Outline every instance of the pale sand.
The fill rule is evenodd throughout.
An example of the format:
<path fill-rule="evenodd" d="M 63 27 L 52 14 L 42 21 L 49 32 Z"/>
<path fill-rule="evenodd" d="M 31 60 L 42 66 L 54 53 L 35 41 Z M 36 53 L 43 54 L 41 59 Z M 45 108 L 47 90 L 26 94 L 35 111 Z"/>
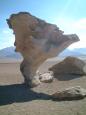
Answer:
<path fill-rule="evenodd" d="M 86 76 L 76 77 L 74 79 L 68 80 L 56 80 L 56 79 L 51 83 L 46 83 L 42 84 L 36 88 L 30 89 L 26 87 L 21 83 L 23 83 L 23 79 L 22 75 L 19 70 L 19 68 L 20 62 L 12 62 L 12 61 L 8 63 L 7 60 L 5 63 L 1 61 L 0 66 L 0 115 L 86 115 L 86 99 L 74 101 L 63 101 L 59 102 L 53 101 L 49 98 L 49 95 L 53 93 L 58 90 L 59 90 L 72 86 L 80 85 L 81 87 L 86 88 Z M 54 64 L 58 62 L 56 60 L 52 60 L 45 63 L 43 65 L 40 70 L 43 72 L 47 71 L 49 66 L 53 65 Z"/>

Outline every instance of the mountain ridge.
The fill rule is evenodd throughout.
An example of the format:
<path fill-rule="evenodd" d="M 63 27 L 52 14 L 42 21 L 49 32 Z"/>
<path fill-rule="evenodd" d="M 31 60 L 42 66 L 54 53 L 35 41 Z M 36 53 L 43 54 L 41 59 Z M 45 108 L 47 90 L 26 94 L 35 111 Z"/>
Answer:
<path fill-rule="evenodd" d="M 3 49 L 0 50 L 0 58 L 8 58 L 21 59 L 22 57 L 20 53 L 15 52 L 15 47 L 11 46 L 12 47 L 7 47 Z"/>
<path fill-rule="evenodd" d="M 15 51 L 15 47 L 11 46 L 12 47 L 7 47 L 3 49 L 0 50 L 0 58 L 11 58 L 18 59 L 22 59 L 22 57 L 20 53 L 16 52 Z M 62 57 L 73 56 L 77 57 L 80 56 L 85 56 L 86 54 L 86 48 L 76 48 L 72 50 L 71 50 L 67 48 L 68 49 L 66 49 L 58 55 L 60 56 L 58 57 Z"/>

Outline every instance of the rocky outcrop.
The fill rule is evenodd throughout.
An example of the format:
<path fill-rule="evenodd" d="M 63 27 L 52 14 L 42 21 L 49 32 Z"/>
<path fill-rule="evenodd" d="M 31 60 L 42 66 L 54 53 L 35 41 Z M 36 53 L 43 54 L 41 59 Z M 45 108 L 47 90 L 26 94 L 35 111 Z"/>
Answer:
<path fill-rule="evenodd" d="M 36 17 L 31 15 L 30 13 L 25 12 L 21 12 L 17 14 L 12 14 L 8 20 L 7 18 L 7 22 L 10 28 L 14 30 L 13 31 L 15 35 L 15 41 L 14 45 L 16 46 L 16 51 L 20 52 L 22 55 L 24 59 L 20 66 L 20 69 L 23 75 L 24 75 L 25 83 L 30 86 L 35 86 L 39 84 L 40 84 L 39 76 L 37 74 L 36 76 L 36 71 L 40 64 L 44 62 L 46 59 L 57 55 L 71 44 L 75 42 L 79 41 L 79 39 L 77 35 L 76 34 L 66 35 L 63 34 L 63 31 L 59 30 L 59 29 L 56 25 L 48 23 L 43 20 L 40 19 Z"/>
<path fill-rule="evenodd" d="M 85 75 L 86 73 L 86 63 L 82 60 L 75 57 L 70 57 L 70 56 L 66 58 L 61 62 L 55 65 L 48 69 L 52 71 L 53 71 L 53 72 L 56 78 L 56 75 L 58 78 L 58 74 L 64 74 L 62 75 L 66 74 L 79 75 Z"/>
<path fill-rule="evenodd" d="M 75 86 L 77 87 L 71 87 L 67 89 L 61 90 L 63 91 L 58 91 L 51 96 L 53 100 L 61 100 L 59 101 L 64 100 L 74 100 L 81 99 L 85 97 L 86 97 L 86 89 L 81 88 L 80 86 Z"/>

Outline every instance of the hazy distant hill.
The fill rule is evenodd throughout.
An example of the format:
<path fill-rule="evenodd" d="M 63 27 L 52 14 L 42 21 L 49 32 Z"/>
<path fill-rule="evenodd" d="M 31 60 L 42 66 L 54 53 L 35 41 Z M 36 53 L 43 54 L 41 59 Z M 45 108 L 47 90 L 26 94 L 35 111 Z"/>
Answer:
<path fill-rule="evenodd" d="M 20 53 L 15 52 L 15 48 L 13 47 L 8 47 L 6 48 L 5 48 L 1 50 L 0 51 L 0 58 L 10 58 L 21 59 L 22 57 L 20 54 Z"/>
<path fill-rule="evenodd" d="M 86 48 L 76 48 L 73 50 L 82 54 L 86 55 Z"/>
<path fill-rule="evenodd" d="M 0 51 L 0 58 L 8 58 L 21 59 L 22 57 L 20 54 L 20 53 L 15 52 L 15 48 L 13 47 L 8 47 L 6 48 L 5 48 L 1 50 Z M 75 57 L 82 56 L 86 56 L 86 48 L 74 48 L 76 49 L 72 50 L 67 49 L 65 50 L 61 53 L 60 53 L 59 57 L 73 56 L 77 56 Z"/>
<path fill-rule="evenodd" d="M 76 48 L 72 50 L 67 49 L 65 50 L 61 53 L 60 53 L 59 57 L 74 56 L 77 57 L 82 56 L 86 56 L 86 48 Z"/>

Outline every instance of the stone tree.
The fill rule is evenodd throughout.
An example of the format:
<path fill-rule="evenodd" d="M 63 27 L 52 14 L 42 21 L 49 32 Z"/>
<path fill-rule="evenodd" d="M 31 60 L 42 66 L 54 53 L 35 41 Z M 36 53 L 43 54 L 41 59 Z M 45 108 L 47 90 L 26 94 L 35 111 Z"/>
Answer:
<path fill-rule="evenodd" d="M 63 31 L 59 30 L 59 29 L 55 24 L 51 24 L 46 22 L 45 21 L 40 19 L 36 17 L 31 15 L 30 13 L 25 12 L 21 12 L 17 14 L 12 14 L 8 20 L 7 18 L 7 22 L 9 26 L 9 28 L 13 29 L 13 32 L 15 36 L 15 41 L 14 45 L 16 46 L 16 51 L 21 53 L 23 57 L 23 61 L 20 66 L 20 69 L 24 77 L 25 82 L 29 87 L 33 87 L 38 85 L 39 83 L 40 85 L 40 80 L 38 74 L 36 72 L 37 68 L 48 58 L 56 56 L 71 44 L 75 42 L 79 41 L 79 39 L 77 35 L 76 34 L 72 34 L 68 35 L 63 34 Z"/>

